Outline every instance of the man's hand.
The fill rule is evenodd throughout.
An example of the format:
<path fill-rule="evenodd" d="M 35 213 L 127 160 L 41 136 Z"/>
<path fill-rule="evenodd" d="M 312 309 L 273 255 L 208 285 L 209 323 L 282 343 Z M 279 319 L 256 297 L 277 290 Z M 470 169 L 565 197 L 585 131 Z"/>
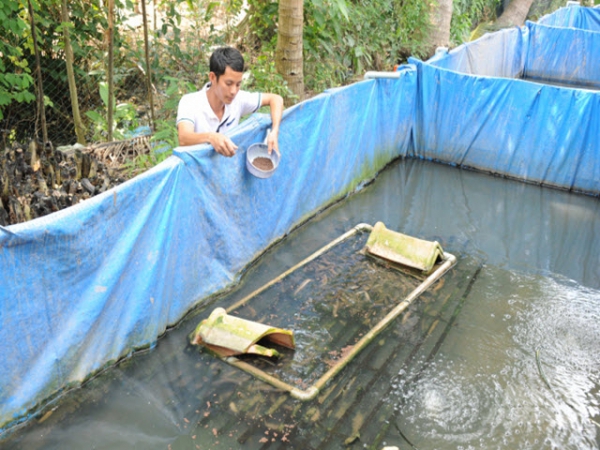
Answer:
<path fill-rule="evenodd" d="M 230 138 L 223 134 L 218 133 L 210 133 L 209 142 L 217 152 L 226 157 L 230 157 L 234 156 L 238 147 L 233 143 Z"/>
<path fill-rule="evenodd" d="M 214 150 L 227 157 L 233 156 L 238 147 L 226 136 L 220 133 L 212 132 L 194 133 L 194 126 L 191 122 L 183 121 L 178 124 L 178 133 L 179 145 L 183 146 L 207 143 L 213 146 Z"/>
<path fill-rule="evenodd" d="M 262 96 L 261 106 L 269 105 L 271 113 L 272 125 L 271 123 L 272 130 L 267 137 L 268 150 L 269 154 L 274 150 L 279 154 L 280 154 L 278 143 L 278 133 L 284 106 L 283 98 L 277 94 L 269 93 L 264 93 Z"/>
<path fill-rule="evenodd" d="M 280 154 L 278 144 L 278 132 L 277 130 L 273 130 L 268 133 L 267 140 L 268 151 L 269 155 L 274 149 L 279 156 Z"/>

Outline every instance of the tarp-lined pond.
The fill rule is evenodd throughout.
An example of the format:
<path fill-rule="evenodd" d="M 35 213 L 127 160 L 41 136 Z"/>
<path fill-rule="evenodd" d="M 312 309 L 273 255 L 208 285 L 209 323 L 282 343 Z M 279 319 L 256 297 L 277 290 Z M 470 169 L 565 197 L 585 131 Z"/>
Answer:
<path fill-rule="evenodd" d="M 417 449 L 524 448 L 596 449 L 600 447 L 600 208 L 597 198 L 563 192 L 417 160 L 398 161 L 383 172 L 373 184 L 311 220 L 262 257 L 246 275 L 238 289 L 195 312 L 159 341 L 156 348 L 121 363 L 65 396 L 50 410 L 36 417 L 0 442 L 3 449 L 144 449 L 381 448 L 386 445 Z M 189 345 L 186 336 L 217 306 L 228 307 L 360 222 L 373 224 L 381 219 L 391 229 L 441 243 L 445 250 L 458 256 L 458 264 L 404 313 L 323 390 L 315 400 L 302 403 Z M 399 282 L 398 274 L 358 255 L 363 236 L 320 258 L 279 285 L 269 289 L 238 311 L 243 317 L 295 330 L 298 348 L 278 362 L 260 360 L 261 365 L 302 386 L 321 373 L 407 290 L 409 282 Z"/>

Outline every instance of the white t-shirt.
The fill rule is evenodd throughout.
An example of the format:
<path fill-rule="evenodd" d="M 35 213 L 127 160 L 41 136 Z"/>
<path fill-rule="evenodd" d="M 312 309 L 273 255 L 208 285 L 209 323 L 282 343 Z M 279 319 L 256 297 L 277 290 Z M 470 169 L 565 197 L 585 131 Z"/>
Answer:
<path fill-rule="evenodd" d="M 219 120 L 208 102 L 207 93 L 210 83 L 207 83 L 202 90 L 184 95 L 179 102 L 177 118 L 177 124 L 184 121 L 194 124 L 194 130 L 196 133 L 209 132 L 219 132 L 223 133 L 239 124 L 241 117 L 254 112 L 261 106 L 261 93 L 252 93 L 240 90 L 230 105 L 225 104 L 225 109 L 222 120 Z"/>

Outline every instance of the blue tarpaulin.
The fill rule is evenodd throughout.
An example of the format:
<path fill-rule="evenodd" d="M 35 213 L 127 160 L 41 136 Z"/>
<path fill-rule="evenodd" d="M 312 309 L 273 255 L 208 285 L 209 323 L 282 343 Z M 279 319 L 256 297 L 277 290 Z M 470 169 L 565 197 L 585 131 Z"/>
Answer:
<path fill-rule="evenodd" d="M 597 137 L 600 130 L 600 92 L 584 89 L 574 89 L 526 81 L 522 77 L 547 80 L 554 84 L 599 85 L 600 73 L 594 49 L 600 49 L 600 33 L 574 29 L 549 27 L 528 22 L 526 27 L 489 34 L 474 42 L 463 45 L 450 52 L 439 52 L 427 62 L 409 59 L 418 69 L 418 102 L 415 135 L 417 153 L 423 157 L 533 182 L 589 193 L 597 193 L 600 171 Z"/>
<path fill-rule="evenodd" d="M 147 173 L 76 206 L 27 223 L 0 229 L 0 316 L 3 363 L 0 367 L 0 431 L 24 418 L 66 388 L 79 385 L 86 378 L 140 348 L 151 346 L 169 326 L 177 323 L 191 308 L 236 282 L 242 271 L 264 250 L 321 209 L 360 187 L 394 158 L 406 156 L 433 159 L 596 195 L 600 194 L 599 129 L 599 94 L 593 91 L 546 85 L 520 79 L 531 75 L 566 82 L 600 83 L 600 71 L 596 70 L 597 32 L 529 23 L 526 27 L 500 31 L 436 56 L 427 62 L 412 60 L 413 65 L 401 67 L 401 78 L 370 80 L 329 91 L 286 110 L 279 135 L 283 161 L 271 179 L 255 179 L 245 169 L 245 150 L 253 143 L 262 141 L 271 119 L 257 113 L 230 134 L 239 149 L 235 158 L 220 157 L 208 146 L 175 149 L 174 155 Z"/>
<path fill-rule="evenodd" d="M 536 79 L 542 81 L 573 85 L 577 87 L 591 87 L 600 88 L 600 59 L 592 56 L 600 43 L 600 33 L 570 28 L 558 28 L 527 22 L 526 27 L 501 30 L 495 33 L 485 35 L 476 41 L 464 44 L 449 52 L 440 51 L 427 62 L 433 66 L 466 74 L 495 77 Z"/>
<path fill-rule="evenodd" d="M 499 174 L 528 181 L 593 193 L 598 191 L 600 168 L 597 136 L 600 129 L 600 93 L 544 85 L 521 80 L 474 76 L 438 68 L 415 60 L 419 71 L 419 107 L 415 136 L 419 155 L 431 159 Z"/>
<path fill-rule="evenodd" d="M 600 48 L 600 32 L 592 32 L 578 29 L 549 27 L 528 22 L 529 38 L 525 68 L 525 78 L 536 79 L 584 87 L 600 88 L 600 58 L 596 56 L 594 49 Z"/>
<path fill-rule="evenodd" d="M 576 28 L 591 31 L 600 31 L 600 8 L 581 7 L 577 5 L 572 5 L 568 7 L 561 8 L 556 11 L 541 18 L 538 23 L 549 26 L 558 27 Z"/>
<path fill-rule="evenodd" d="M 528 34 L 528 29 L 513 28 L 501 30 L 495 33 L 487 34 L 476 40 L 459 46 L 451 51 L 441 49 L 427 62 L 433 66 L 466 74 L 494 77 L 513 78 L 521 78 L 523 74 L 525 63 Z"/>

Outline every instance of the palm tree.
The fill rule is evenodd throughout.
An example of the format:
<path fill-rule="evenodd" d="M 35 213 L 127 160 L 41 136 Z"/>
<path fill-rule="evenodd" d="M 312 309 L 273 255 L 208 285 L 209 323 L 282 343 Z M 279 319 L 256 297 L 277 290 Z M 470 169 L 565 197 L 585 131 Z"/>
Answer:
<path fill-rule="evenodd" d="M 289 88 L 296 95 L 300 102 L 304 97 L 303 53 L 303 0 L 280 0 L 279 5 L 279 24 L 275 60 L 276 70 L 287 82 Z"/>
<path fill-rule="evenodd" d="M 494 28 L 496 29 L 514 26 L 522 26 L 525 22 L 531 6 L 534 0 L 512 0 L 494 24 Z"/>
<path fill-rule="evenodd" d="M 431 10 L 430 17 L 431 29 L 428 40 L 430 53 L 433 53 L 437 47 L 448 47 L 450 40 L 450 28 L 453 10 L 453 0 L 438 0 L 433 4 L 431 4 Z"/>

